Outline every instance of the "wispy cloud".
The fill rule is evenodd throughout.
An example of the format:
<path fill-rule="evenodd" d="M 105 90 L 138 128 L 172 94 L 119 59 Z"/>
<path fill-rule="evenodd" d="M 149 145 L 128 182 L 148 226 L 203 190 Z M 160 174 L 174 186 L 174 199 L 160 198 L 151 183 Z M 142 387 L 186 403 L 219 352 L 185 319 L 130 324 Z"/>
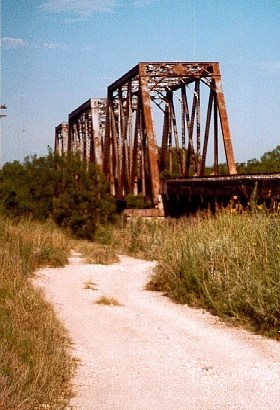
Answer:
<path fill-rule="evenodd" d="M 89 17 L 95 13 L 106 12 L 111 12 L 118 6 L 119 2 L 115 0 L 47 0 L 40 5 L 43 10 L 58 13 L 71 13 L 77 15 L 81 17 Z"/>
<path fill-rule="evenodd" d="M 32 49 L 30 48 L 35 49 L 35 48 L 48 50 L 60 49 L 64 49 L 70 47 L 66 44 L 62 43 L 55 43 L 49 42 L 41 43 L 37 43 L 26 40 L 22 38 L 8 37 L 2 37 L 1 40 L 1 47 L 6 50 L 11 49 L 25 49 L 27 48 Z"/>
<path fill-rule="evenodd" d="M 55 43 L 47 42 L 41 45 L 42 48 L 48 50 L 61 49 L 65 49 L 69 48 L 69 45 L 62 43 Z"/>
<path fill-rule="evenodd" d="M 32 47 L 32 43 L 29 42 L 21 38 L 7 37 L 2 37 L 1 40 L 1 46 L 5 49 L 16 49 Z"/>
<path fill-rule="evenodd" d="M 264 61 L 262 62 L 257 62 L 256 65 L 263 71 L 265 71 L 271 73 L 279 73 L 280 71 L 280 61 Z"/>
<path fill-rule="evenodd" d="M 150 5 L 151 3 L 155 1 L 156 0 L 134 0 L 131 5 L 137 7 L 142 7 Z"/>
<path fill-rule="evenodd" d="M 90 18 L 93 14 L 100 13 L 110 13 L 114 12 L 117 8 L 132 7 L 142 7 L 147 6 L 157 0 L 46 0 L 41 4 L 40 8 L 44 10 L 49 12 L 70 14 L 73 16 L 70 21 L 77 21 L 82 19 L 86 19 Z"/>

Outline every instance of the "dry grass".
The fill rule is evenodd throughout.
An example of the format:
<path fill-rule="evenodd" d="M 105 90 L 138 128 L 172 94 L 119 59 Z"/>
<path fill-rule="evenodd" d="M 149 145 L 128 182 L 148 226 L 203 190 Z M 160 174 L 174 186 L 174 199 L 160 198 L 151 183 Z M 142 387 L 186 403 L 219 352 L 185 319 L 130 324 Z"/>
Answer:
<path fill-rule="evenodd" d="M 84 285 L 84 289 L 89 290 L 94 290 L 92 291 L 98 290 L 96 283 L 89 281 L 87 281 Z"/>
<path fill-rule="evenodd" d="M 265 212 L 242 214 L 236 214 L 224 211 L 214 216 L 203 215 L 192 218 L 173 219 L 162 222 L 137 220 L 133 221 L 115 232 L 112 243 L 119 244 L 119 252 L 142 258 L 158 261 L 156 271 L 149 285 L 149 289 L 164 291 L 176 302 L 207 309 L 213 313 L 233 322 L 252 329 L 257 332 L 273 337 L 277 337 L 280 326 L 280 220 L 279 215 L 273 215 Z"/>
<path fill-rule="evenodd" d="M 41 225 L 22 220 L 16 224 L 5 218 L 0 219 L 0 410 L 63 409 L 70 393 L 69 384 L 73 363 L 68 353 L 69 341 L 67 334 L 56 318 L 50 305 L 45 302 L 41 293 L 33 288 L 29 279 L 36 268 L 43 265 L 60 266 L 66 263 L 71 247 L 80 252 L 93 263 L 111 263 L 117 261 L 117 254 L 126 254 L 159 262 L 148 288 L 163 291 L 177 302 L 205 308 L 217 315 L 272 337 L 277 337 L 280 325 L 280 217 L 263 213 L 257 214 L 237 215 L 223 212 L 215 217 L 202 216 L 190 219 L 155 221 L 133 221 L 125 226 L 98 232 L 96 238 L 99 242 L 72 241 L 50 224 Z M 93 303 L 111 306 L 122 306 L 115 298 L 103 296 Z M 96 285 L 90 281 L 84 285 L 86 289 L 96 290 Z"/>
<path fill-rule="evenodd" d="M 43 265 L 60 266 L 66 262 L 69 250 L 67 238 L 58 231 L 50 224 L 41 225 L 27 221 L 20 221 L 17 225 L 0 216 L 0 366 L 0 410 L 30 410 L 47 408 L 54 409 L 63 409 L 69 393 L 69 381 L 71 376 L 72 362 L 68 353 L 69 339 L 65 330 L 57 320 L 50 305 L 44 301 L 42 293 L 33 288 L 29 279 L 36 268 Z"/>
<path fill-rule="evenodd" d="M 93 303 L 97 304 L 111 306 L 124 306 L 117 301 L 119 300 L 117 300 L 113 297 L 102 296 Z"/>
<path fill-rule="evenodd" d="M 71 243 L 72 247 L 78 252 L 82 254 L 86 261 L 86 263 L 93 264 L 109 264 L 118 262 L 119 260 L 116 253 L 114 248 L 112 246 L 108 245 L 101 244 L 98 242 L 83 241 L 77 240 L 72 240 Z"/>

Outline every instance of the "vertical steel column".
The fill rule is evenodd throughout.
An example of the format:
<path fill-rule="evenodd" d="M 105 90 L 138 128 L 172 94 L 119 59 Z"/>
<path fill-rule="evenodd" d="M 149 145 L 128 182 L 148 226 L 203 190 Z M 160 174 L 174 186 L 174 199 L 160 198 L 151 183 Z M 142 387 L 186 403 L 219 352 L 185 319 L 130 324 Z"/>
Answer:
<path fill-rule="evenodd" d="M 131 176 L 130 182 L 130 186 L 129 193 L 138 195 L 139 191 L 139 185 L 138 187 L 139 179 L 140 168 L 139 165 L 139 151 L 141 139 L 139 142 L 140 126 L 141 107 L 141 103 L 139 99 L 138 98 L 137 104 L 136 113 L 135 123 L 134 136 L 134 142 L 132 148 L 131 146 L 132 154 Z"/>
<path fill-rule="evenodd" d="M 212 113 L 213 101 L 214 94 L 212 88 L 210 90 L 208 105 L 206 120 L 203 149 L 202 155 L 201 166 L 199 172 L 199 176 L 203 176 L 204 174 L 205 169 L 206 159 L 208 144 L 210 128 L 211 118 Z"/>
<path fill-rule="evenodd" d="M 102 167 L 103 157 L 102 149 L 102 145 L 100 131 L 100 121 L 99 104 L 99 100 L 95 98 L 92 102 L 91 107 L 91 114 L 92 132 L 90 136 L 92 140 L 93 149 L 94 155 L 94 162 L 100 167 Z"/>
<path fill-rule="evenodd" d="M 214 101 L 214 175 L 218 175 L 218 133 L 218 111 L 217 94 L 215 94 Z"/>
<path fill-rule="evenodd" d="M 213 65 L 213 70 L 215 86 L 217 99 L 217 102 L 219 113 L 222 133 L 223 137 L 225 152 L 228 168 L 229 174 L 237 174 L 236 166 L 235 163 L 233 150 L 230 130 L 229 125 L 226 108 L 222 85 L 221 76 L 218 62 Z"/>
<path fill-rule="evenodd" d="M 162 138 L 162 142 L 160 154 L 160 172 L 164 171 L 167 167 L 167 161 L 168 145 L 170 129 L 170 117 L 169 112 L 170 114 L 169 104 L 169 100 L 168 102 L 166 97 L 165 103 L 164 118 L 163 125 Z"/>
<path fill-rule="evenodd" d="M 158 151 L 155 134 L 152 112 L 151 105 L 151 101 L 149 92 L 148 81 L 145 64 L 139 64 L 139 71 L 140 91 L 142 99 L 143 113 L 144 120 L 145 124 L 147 143 L 147 151 L 149 167 L 151 187 L 151 191 L 153 204 L 157 205 L 159 201 L 159 190 L 160 186 L 159 181 L 159 169 L 157 161 L 158 159 Z"/>

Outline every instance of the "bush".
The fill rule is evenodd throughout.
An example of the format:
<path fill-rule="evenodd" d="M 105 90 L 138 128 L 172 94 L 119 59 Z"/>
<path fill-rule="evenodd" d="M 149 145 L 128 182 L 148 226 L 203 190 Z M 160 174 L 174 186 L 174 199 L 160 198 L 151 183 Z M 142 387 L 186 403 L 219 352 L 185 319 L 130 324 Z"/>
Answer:
<path fill-rule="evenodd" d="M 113 221 L 116 216 L 116 209 L 114 200 L 108 194 L 108 185 L 103 175 L 94 164 L 88 164 L 80 159 L 78 155 L 59 156 L 50 152 L 47 157 L 37 157 L 27 158 L 23 164 L 16 162 L 5 164 L 0 175 L 0 197 L 1 207 L 10 216 L 25 216 L 41 220 L 53 218 L 58 225 L 68 229 L 77 237 L 92 239 L 97 226 Z"/>

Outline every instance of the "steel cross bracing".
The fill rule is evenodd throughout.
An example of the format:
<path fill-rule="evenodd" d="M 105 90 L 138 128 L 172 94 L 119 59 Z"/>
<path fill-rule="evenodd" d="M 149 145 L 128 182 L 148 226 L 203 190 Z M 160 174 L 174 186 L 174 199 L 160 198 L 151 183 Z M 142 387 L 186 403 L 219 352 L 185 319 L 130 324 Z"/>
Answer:
<path fill-rule="evenodd" d="M 89 162 L 93 162 L 102 167 L 103 157 L 104 134 L 105 128 L 106 99 L 96 98 L 92 98 L 86 102 L 69 114 L 68 127 L 68 143 L 67 152 L 79 152 L 82 158 Z"/>
<path fill-rule="evenodd" d="M 55 137 L 54 150 L 60 155 L 64 154 L 68 152 L 68 123 L 64 122 L 60 124 L 55 128 Z"/>
<path fill-rule="evenodd" d="M 167 173 L 181 177 L 198 176 L 203 176 L 209 147 L 210 135 L 212 140 L 212 149 L 214 169 L 214 174 L 218 174 L 218 156 L 219 130 L 222 135 L 222 140 L 229 174 L 236 174 L 236 170 L 229 126 L 221 80 L 221 75 L 218 62 L 170 62 L 168 63 L 140 63 L 127 73 L 108 87 L 103 165 L 103 170 L 111 184 L 111 193 L 118 198 L 125 198 L 128 194 L 141 195 L 150 199 L 155 207 L 159 201 L 160 187 L 160 173 Z M 153 118 L 158 117 L 161 112 L 161 137 L 156 138 L 156 131 L 160 132 Z"/>

